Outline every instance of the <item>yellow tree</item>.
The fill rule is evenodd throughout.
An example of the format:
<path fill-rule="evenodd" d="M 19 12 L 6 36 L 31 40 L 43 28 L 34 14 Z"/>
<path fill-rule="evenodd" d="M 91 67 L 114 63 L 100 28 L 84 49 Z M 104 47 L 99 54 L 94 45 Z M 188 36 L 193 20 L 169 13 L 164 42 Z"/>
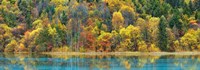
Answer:
<path fill-rule="evenodd" d="M 51 4 L 52 3 L 57 6 L 59 5 L 63 5 L 69 2 L 69 0 L 51 0 Z"/>
<path fill-rule="evenodd" d="M 124 26 L 124 19 L 121 13 L 122 12 L 114 12 L 113 15 L 112 21 L 112 25 L 114 29 L 114 30 L 118 30 L 120 28 Z"/>
<path fill-rule="evenodd" d="M 158 25 L 160 21 L 160 19 L 155 17 L 151 17 L 147 19 L 147 30 L 149 33 L 149 37 L 150 43 L 155 44 L 157 43 L 157 39 L 158 29 Z"/>
<path fill-rule="evenodd" d="M 135 27 L 132 25 L 130 25 L 126 28 L 124 28 L 120 29 L 120 33 L 122 40 L 122 42 L 120 43 L 123 48 L 125 48 L 125 50 L 129 50 L 140 51 L 147 51 L 147 46 L 145 42 L 145 41 L 142 40 L 140 27 Z"/>
<path fill-rule="evenodd" d="M 119 11 L 121 12 L 124 18 L 125 22 L 125 26 L 128 26 L 129 24 L 133 24 L 135 20 L 135 16 L 136 16 L 134 8 L 130 7 L 132 6 L 123 5 L 122 6 Z"/>
<path fill-rule="evenodd" d="M 99 47 L 99 50 L 102 51 L 111 51 L 111 47 L 109 46 L 111 46 L 112 34 L 107 32 L 102 31 L 101 34 L 97 39 Z"/>
<path fill-rule="evenodd" d="M 4 51 L 5 46 L 12 40 L 13 36 L 12 32 L 11 34 L 12 27 L 11 29 L 8 25 L 4 24 L 0 24 L 0 51 Z"/>
<path fill-rule="evenodd" d="M 15 40 L 10 40 L 12 41 L 8 44 L 6 46 L 4 50 L 6 52 L 15 52 L 16 48 L 18 45 L 17 41 Z"/>
<path fill-rule="evenodd" d="M 181 43 L 180 43 L 182 46 L 183 50 L 189 51 L 190 50 L 196 50 L 198 45 L 198 38 L 197 31 L 196 31 L 192 29 L 190 29 L 180 40 Z"/>
<path fill-rule="evenodd" d="M 17 22 L 17 18 L 21 13 L 18 7 L 17 5 L 16 7 L 16 4 L 9 3 L 11 2 L 7 0 L 1 0 L 2 2 L 2 4 L 0 6 L 1 11 L 1 15 L 0 15 L 3 19 L 4 23 L 5 23 L 9 26 L 13 27 L 17 25 L 18 23 Z"/>
<path fill-rule="evenodd" d="M 114 11 L 118 11 L 120 8 L 122 4 L 122 1 L 118 0 L 104 0 L 104 2 L 108 3 L 108 6 L 112 14 Z"/>

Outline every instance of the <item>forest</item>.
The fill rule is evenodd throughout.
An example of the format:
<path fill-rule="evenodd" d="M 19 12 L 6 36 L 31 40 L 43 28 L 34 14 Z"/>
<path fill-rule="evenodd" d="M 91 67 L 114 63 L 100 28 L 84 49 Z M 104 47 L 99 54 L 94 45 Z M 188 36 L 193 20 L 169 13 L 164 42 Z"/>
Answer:
<path fill-rule="evenodd" d="M 128 52 L 126 51 L 135 52 L 172 52 L 195 51 L 200 51 L 200 0 L 0 0 L 0 52 Z"/>

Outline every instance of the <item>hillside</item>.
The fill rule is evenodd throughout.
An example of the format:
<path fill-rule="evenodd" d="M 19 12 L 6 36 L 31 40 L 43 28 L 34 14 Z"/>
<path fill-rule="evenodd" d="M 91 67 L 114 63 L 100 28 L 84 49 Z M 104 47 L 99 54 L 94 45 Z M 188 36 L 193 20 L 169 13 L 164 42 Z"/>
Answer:
<path fill-rule="evenodd" d="M 192 51 L 200 51 L 200 0 L 0 0 L 0 52 L 66 52 L 71 51 L 80 52 L 123 52 L 127 51 L 152 52 L 156 52 L 165 51 L 169 52 Z"/>

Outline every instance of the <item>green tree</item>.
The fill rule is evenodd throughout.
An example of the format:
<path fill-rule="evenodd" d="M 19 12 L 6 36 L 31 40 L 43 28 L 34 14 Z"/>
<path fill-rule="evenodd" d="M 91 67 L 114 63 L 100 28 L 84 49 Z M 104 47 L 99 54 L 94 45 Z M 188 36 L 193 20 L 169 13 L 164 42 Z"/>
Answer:
<path fill-rule="evenodd" d="M 25 16 L 25 20 L 27 24 L 28 28 L 31 28 L 32 25 L 30 24 L 32 23 L 31 14 L 32 7 L 30 6 L 31 4 L 31 2 L 24 0 L 19 0 L 17 4 L 18 4 L 19 9 L 22 11 L 22 15 Z"/>
<path fill-rule="evenodd" d="M 195 4 L 196 10 L 200 11 L 200 0 L 195 0 Z"/>
<path fill-rule="evenodd" d="M 200 11 L 198 11 L 195 16 L 198 21 L 200 22 Z"/>
<path fill-rule="evenodd" d="M 175 27 L 177 29 L 178 33 L 175 35 L 177 39 L 178 38 L 181 37 L 183 34 L 183 23 L 181 18 L 183 17 L 181 16 L 182 14 L 177 8 L 176 10 L 175 8 L 174 13 L 172 17 L 169 21 L 169 27 L 171 28 Z"/>
<path fill-rule="evenodd" d="M 168 46 L 167 48 L 168 44 L 167 33 L 166 26 L 167 28 L 167 22 L 164 16 L 162 16 L 160 20 L 159 27 L 158 26 L 159 31 L 158 38 L 158 45 L 161 50 L 166 51 L 168 50 Z"/>
<path fill-rule="evenodd" d="M 191 11 L 195 11 L 196 10 L 195 7 L 196 9 L 194 2 L 191 0 L 189 2 L 189 7 Z"/>
<path fill-rule="evenodd" d="M 46 12 L 48 13 L 48 17 L 51 21 L 53 18 L 54 13 L 55 15 L 55 6 L 50 5 L 46 8 Z M 42 14 L 42 11 L 41 12 Z M 62 21 L 61 20 L 61 22 L 62 22 Z"/>
<path fill-rule="evenodd" d="M 94 0 L 87 0 L 87 2 L 94 2 Z"/>
<path fill-rule="evenodd" d="M 66 25 L 68 20 L 68 17 L 65 11 L 64 10 L 60 16 L 60 18 L 59 18 L 62 24 Z"/>
<path fill-rule="evenodd" d="M 4 22 L 7 23 L 8 26 L 14 27 L 18 24 L 16 22 L 17 16 L 15 14 L 8 12 L 3 9 L 1 10 L 2 14 L 3 19 L 4 17 Z"/>
<path fill-rule="evenodd" d="M 184 0 L 165 0 L 165 2 L 170 4 L 172 7 L 177 8 L 183 7 L 183 6 L 185 2 Z"/>

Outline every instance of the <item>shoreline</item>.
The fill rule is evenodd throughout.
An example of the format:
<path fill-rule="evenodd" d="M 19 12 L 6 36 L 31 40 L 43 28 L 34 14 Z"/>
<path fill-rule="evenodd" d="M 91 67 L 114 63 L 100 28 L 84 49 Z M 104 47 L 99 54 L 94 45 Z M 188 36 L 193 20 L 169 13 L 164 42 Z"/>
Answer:
<path fill-rule="evenodd" d="M 187 55 L 199 55 L 200 57 L 200 52 L 0 52 L 1 53 L 5 53 L 20 54 L 35 54 L 50 55 L 54 55 L 69 56 L 79 56 L 83 55 L 88 56 L 93 56 L 100 55 L 98 56 L 103 55 L 107 55 L 114 56 L 112 55 L 117 56 L 158 56 L 173 55 L 178 55 L 182 56 Z"/>
<path fill-rule="evenodd" d="M 200 52 L 42 52 L 39 54 L 52 55 L 57 55 L 68 56 L 72 56 L 87 55 L 85 56 L 89 55 L 87 56 L 98 55 L 109 55 L 124 56 L 157 56 L 172 55 L 200 55 Z"/>

